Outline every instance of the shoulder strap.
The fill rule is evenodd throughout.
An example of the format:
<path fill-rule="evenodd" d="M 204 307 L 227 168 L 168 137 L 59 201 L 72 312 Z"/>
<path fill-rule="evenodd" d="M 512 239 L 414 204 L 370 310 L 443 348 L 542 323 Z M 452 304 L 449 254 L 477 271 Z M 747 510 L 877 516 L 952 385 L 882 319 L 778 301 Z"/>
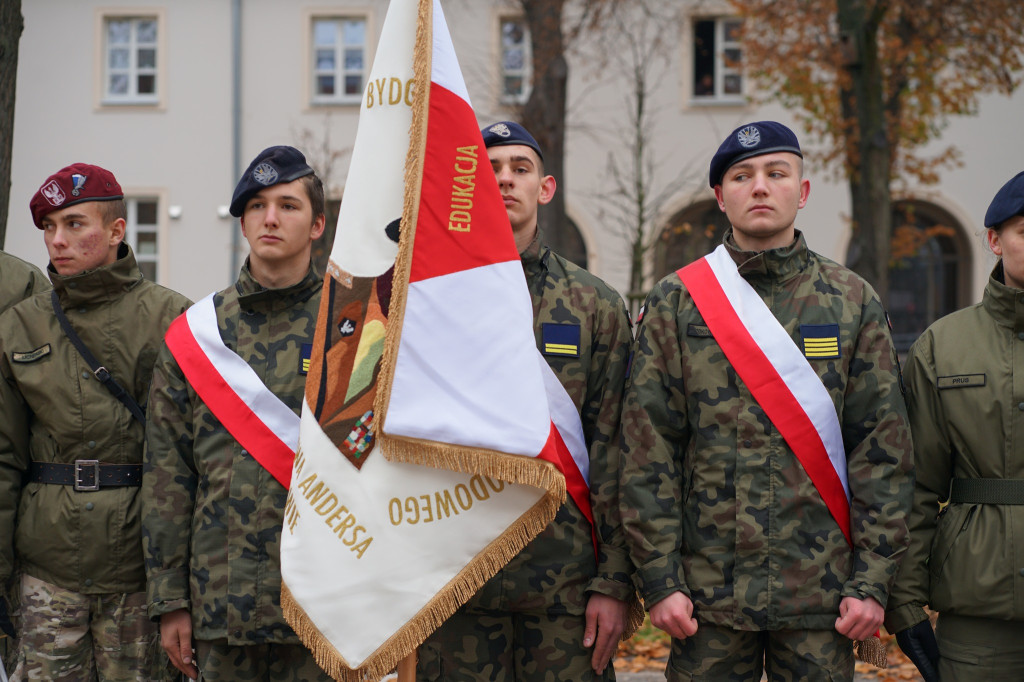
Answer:
<path fill-rule="evenodd" d="M 61 307 L 56 291 L 51 291 L 51 303 L 57 318 L 65 335 L 74 346 L 93 372 L 94 376 L 101 382 L 114 397 L 127 407 L 137 421 L 144 426 L 146 422 L 145 415 L 142 409 L 130 394 L 115 380 L 107 369 L 100 364 L 74 330 Z"/>

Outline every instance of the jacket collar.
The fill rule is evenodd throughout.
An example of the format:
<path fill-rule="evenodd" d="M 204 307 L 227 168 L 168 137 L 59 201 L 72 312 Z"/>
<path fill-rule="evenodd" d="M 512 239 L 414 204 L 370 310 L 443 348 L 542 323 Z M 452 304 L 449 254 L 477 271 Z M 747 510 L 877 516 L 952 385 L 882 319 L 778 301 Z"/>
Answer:
<path fill-rule="evenodd" d="M 1024 331 L 1024 291 L 1004 284 L 1003 262 L 999 261 L 991 273 L 983 295 L 983 305 L 986 311 L 995 319 L 998 324 L 1018 330 Z"/>
<path fill-rule="evenodd" d="M 51 265 L 47 265 L 47 272 L 60 301 L 65 308 L 99 304 L 115 300 L 125 292 L 135 287 L 143 278 L 131 249 L 127 243 L 122 242 L 118 249 L 117 258 L 113 263 L 74 275 L 62 275 L 56 272 Z"/>
<path fill-rule="evenodd" d="M 724 236 L 723 241 L 730 255 L 736 264 L 741 275 L 747 279 L 767 278 L 782 281 L 788 280 L 806 268 L 811 258 L 802 232 L 796 230 L 794 241 L 788 246 L 757 252 L 743 250 L 737 246 L 733 237 L 733 232 L 731 227 Z"/>
<path fill-rule="evenodd" d="M 276 289 L 268 289 L 262 286 L 251 274 L 247 258 L 235 284 L 240 304 L 244 310 L 279 308 L 284 308 L 303 303 L 322 289 L 322 278 L 311 263 L 305 277 L 297 283 L 288 287 Z"/>

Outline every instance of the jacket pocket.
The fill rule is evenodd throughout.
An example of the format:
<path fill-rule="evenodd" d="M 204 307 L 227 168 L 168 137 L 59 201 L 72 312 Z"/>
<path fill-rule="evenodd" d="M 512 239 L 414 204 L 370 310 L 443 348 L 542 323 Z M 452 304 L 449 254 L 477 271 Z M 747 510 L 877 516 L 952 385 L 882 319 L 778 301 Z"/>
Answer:
<path fill-rule="evenodd" d="M 933 580 L 942 574 L 944 568 L 957 542 L 968 529 L 977 510 L 977 505 L 968 505 L 952 504 L 939 516 L 937 531 L 932 543 L 929 562 L 930 572 Z"/>

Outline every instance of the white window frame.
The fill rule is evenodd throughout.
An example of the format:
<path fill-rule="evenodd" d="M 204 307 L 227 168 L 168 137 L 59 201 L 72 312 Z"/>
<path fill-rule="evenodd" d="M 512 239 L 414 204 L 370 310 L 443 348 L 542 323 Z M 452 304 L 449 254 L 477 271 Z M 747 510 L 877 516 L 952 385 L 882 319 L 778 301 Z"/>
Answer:
<path fill-rule="evenodd" d="M 97 53 L 98 99 L 100 106 L 108 107 L 133 106 L 162 106 L 166 80 L 165 60 L 166 54 L 166 23 L 162 9 L 133 8 L 115 10 L 97 9 Z M 111 62 L 110 58 L 109 25 L 111 21 L 128 21 L 132 23 L 131 38 L 128 44 L 129 64 L 123 71 L 128 75 L 128 92 L 124 94 L 110 92 Z M 156 40 L 151 43 L 138 43 L 137 25 L 139 21 L 153 21 L 156 25 Z M 138 67 L 139 49 L 154 49 L 156 63 L 151 67 Z M 154 80 L 154 92 L 139 94 L 137 90 L 139 76 L 152 76 Z"/>
<path fill-rule="evenodd" d="M 745 104 L 748 90 L 748 80 L 743 70 L 743 46 L 740 40 L 726 40 L 727 29 L 730 25 L 741 24 L 743 20 L 735 16 L 702 16 L 693 18 L 690 28 L 690 70 L 689 99 L 694 104 Z M 697 94 L 697 76 L 696 71 L 697 27 L 700 22 L 714 22 L 713 53 L 713 91 L 706 94 Z M 739 79 L 740 85 L 739 92 L 727 93 L 725 89 L 726 79 L 735 77 Z M 726 58 L 726 50 L 737 50 L 740 54 L 739 65 L 732 65 Z"/>
<path fill-rule="evenodd" d="M 165 269 L 162 256 L 165 252 L 165 232 L 162 215 L 162 208 L 165 202 L 160 193 L 140 191 L 130 194 L 126 194 L 124 199 L 127 211 L 124 240 L 131 246 L 137 262 L 142 270 L 144 264 L 152 263 L 155 269 L 156 276 L 153 280 L 160 284 L 164 277 Z M 154 223 L 138 224 L 138 209 L 141 202 L 151 203 L 155 204 Z M 143 253 L 139 246 L 139 234 L 153 235 L 153 242 L 156 252 L 151 254 Z M 147 274 L 145 279 L 151 279 Z"/>
<path fill-rule="evenodd" d="M 355 11 L 339 14 L 336 10 L 332 12 L 315 12 L 308 15 L 306 25 L 307 29 L 309 89 L 309 102 L 313 105 L 360 105 L 369 79 L 371 55 L 369 50 L 371 23 L 369 13 Z M 327 46 L 318 46 L 316 36 L 316 22 L 331 22 L 335 24 L 337 40 L 334 44 L 334 66 L 331 70 L 318 68 L 317 52 Z M 342 23 L 346 21 L 360 21 L 363 25 L 363 44 L 344 44 Z M 362 49 L 362 68 L 347 68 L 345 58 L 345 51 L 357 47 Z M 332 75 L 335 80 L 335 93 L 330 95 L 320 94 L 318 90 L 318 78 L 323 75 Z M 356 93 L 344 93 L 346 77 L 352 75 L 358 75 L 362 82 Z"/>
<path fill-rule="evenodd" d="M 503 104 L 518 105 L 525 104 L 528 100 L 533 88 L 532 55 L 530 33 L 525 17 L 521 15 L 501 15 L 498 19 L 498 34 L 497 55 L 499 99 Z M 522 29 L 522 41 L 523 63 L 518 67 L 509 67 L 506 62 L 505 24 L 511 22 L 518 23 Z M 509 94 L 506 90 L 505 84 L 507 78 L 522 78 L 522 88 L 520 92 L 515 94 Z"/>

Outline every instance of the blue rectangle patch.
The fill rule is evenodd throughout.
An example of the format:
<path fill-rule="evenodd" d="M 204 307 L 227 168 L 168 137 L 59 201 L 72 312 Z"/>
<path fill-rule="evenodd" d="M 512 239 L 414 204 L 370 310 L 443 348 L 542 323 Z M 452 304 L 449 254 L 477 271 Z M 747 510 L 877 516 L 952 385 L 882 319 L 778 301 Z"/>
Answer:
<path fill-rule="evenodd" d="M 300 373 L 304 375 L 308 374 L 310 366 L 312 350 L 312 344 L 303 344 L 301 348 L 301 360 Z"/>
<path fill-rule="evenodd" d="M 840 346 L 840 330 L 838 324 L 809 324 L 800 326 L 802 341 L 802 349 L 806 358 L 813 359 L 833 359 L 841 357 Z"/>
<path fill-rule="evenodd" d="M 546 323 L 542 325 L 542 351 L 544 355 L 568 357 L 579 357 L 579 348 L 581 336 L 580 326 L 576 324 L 567 324 Z"/>

